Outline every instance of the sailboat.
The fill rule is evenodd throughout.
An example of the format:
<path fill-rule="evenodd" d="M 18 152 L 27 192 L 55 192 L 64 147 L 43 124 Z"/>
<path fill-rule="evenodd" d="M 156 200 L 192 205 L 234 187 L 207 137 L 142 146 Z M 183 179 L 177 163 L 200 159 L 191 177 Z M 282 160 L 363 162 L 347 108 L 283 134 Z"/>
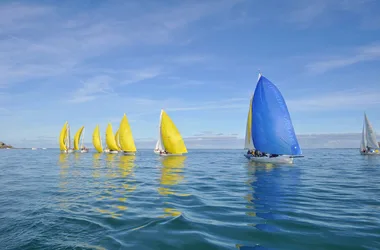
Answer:
<path fill-rule="evenodd" d="M 125 155 L 135 155 L 136 149 L 135 143 L 134 140 L 132 133 L 126 114 L 125 113 L 120 123 L 120 126 L 118 131 L 119 133 L 120 148 Z"/>
<path fill-rule="evenodd" d="M 380 154 L 379 151 L 379 146 L 376 139 L 376 134 L 374 130 L 365 113 L 364 114 L 364 119 L 363 123 L 362 136 L 360 146 L 360 153 L 363 155 L 376 155 Z"/>
<path fill-rule="evenodd" d="M 85 153 L 88 152 L 88 149 L 84 147 L 84 134 L 85 130 L 83 125 L 76 133 L 74 136 L 74 150 L 81 150 L 81 153 Z M 81 138 L 81 145 L 79 148 L 79 142 Z"/>
<path fill-rule="evenodd" d="M 70 149 L 70 143 L 71 139 L 70 134 L 70 127 L 67 121 L 66 121 L 60 133 L 59 140 L 60 151 L 63 153 L 72 153 L 73 151 L 74 150 Z"/>
<path fill-rule="evenodd" d="M 119 151 L 119 149 L 116 142 L 111 123 L 109 123 L 106 130 L 106 144 L 109 150 L 109 153 L 113 154 L 117 154 Z"/>
<path fill-rule="evenodd" d="M 256 162 L 283 163 L 288 164 L 293 163 L 293 158 L 302 157 L 302 152 L 297 139 L 287 106 L 281 93 L 274 84 L 260 73 L 253 97 L 251 103 L 251 123 L 251 132 L 252 146 L 257 150 L 261 152 L 262 156 L 255 156 L 251 154 L 244 155 L 251 160 Z"/>
<path fill-rule="evenodd" d="M 246 129 L 245 142 L 244 149 L 251 151 L 255 150 L 252 139 L 251 133 L 252 115 L 252 106 L 253 94 L 250 100 L 248 113 L 247 120 Z"/>
<path fill-rule="evenodd" d="M 95 149 L 97 150 L 97 152 L 101 153 L 103 152 L 102 141 L 101 139 L 99 125 L 97 125 L 94 130 L 92 137 L 92 141 Z"/>
<path fill-rule="evenodd" d="M 187 149 L 182 137 L 176 126 L 166 112 L 162 109 L 160 114 L 159 131 L 158 141 L 157 142 L 153 153 L 163 156 L 178 155 L 182 155 L 187 153 Z"/>

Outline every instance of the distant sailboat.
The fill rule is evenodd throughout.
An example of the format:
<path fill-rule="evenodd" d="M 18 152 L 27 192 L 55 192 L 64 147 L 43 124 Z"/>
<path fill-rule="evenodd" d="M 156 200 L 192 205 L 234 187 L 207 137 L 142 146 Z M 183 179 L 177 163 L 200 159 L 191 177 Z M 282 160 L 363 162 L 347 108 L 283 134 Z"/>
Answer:
<path fill-rule="evenodd" d="M 94 130 L 92 137 L 92 140 L 94 147 L 97 151 L 97 152 L 102 153 L 103 151 L 102 142 L 100 132 L 99 125 L 97 125 Z"/>
<path fill-rule="evenodd" d="M 363 155 L 378 155 L 379 153 L 379 146 L 376 139 L 376 134 L 371 124 L 368 119 L 368 117 L 364 113 L 364 118 L 363 125 L 361 142 L 360 147 L 360 153 Z"/>
<path fill-rule="evenodd" d="M 63 153 L 72 153 L 73 151 L 70 147 L 70 143 L 71 139 L 70 134 L 70 128 L 68 122 L 66 121 L 60 133 L 59 140 L 60 151 Z"/>
<path fill-rule="evenodd" d="M 74 150 L 81 150 L 81 153 L 85 153 L 89 150 L 84 147 L 84 134 L 85 130 L 83 125 L 76 133 L 74 136 Z M 79 142 L 81 138 L 81 146 L 79 146 Z"/>
<path fill-rule="evenodd" d="M 134 140 L 132 133 L 126 114 L 125 113 L 120 123 L 120 127 L 118 131 L 119 132 L 119 136 L 120 146 L 121 149 L 125 155 L 135 155 L 136 149 L 135 143 Z"/>
<path fill-rule="evenodd" d="M 180 133 L 175 125 L 171 119 L 164 110 L 161 110 L 159 126 L 159 137 L 154 150 L 154 153 L 161 155 L 161 156 L 180 155 L 187 153 L 187 149 Z"/>
<path fill-rule="evenodd" d="M 264 156 L 245 155 L 246 157 L 253 161 L 259 162 L 278 163 L 292 163 L 294 158 L 299 157 L 303 157 L 301 149 L 298 142 L 286 103 L 281 93 L 273 83 L 259 73 L 259 78 L 252 101 L 251 108 L 251 132 L 252 144 L 256 150 L 258 150 L 264 154 Z"/>
<path fill-rule="evenodd" d="M 109 150 L 109 153 L 113 154 L 117 154 L 119 151 L 119 149 L 116 142 L 111 123 L 109 123 L 106 130 L 106 144 Z"/>

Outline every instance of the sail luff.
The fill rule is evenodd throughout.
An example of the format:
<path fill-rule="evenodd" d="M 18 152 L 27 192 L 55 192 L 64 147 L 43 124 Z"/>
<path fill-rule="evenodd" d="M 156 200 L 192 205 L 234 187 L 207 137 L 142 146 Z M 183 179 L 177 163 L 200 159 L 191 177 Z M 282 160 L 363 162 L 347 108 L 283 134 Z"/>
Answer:
<path fill-rule="evenodd" d="M 85 131 L 85 127 L 83 130 L 81 144 L 81 148 L 85 147 L 84 146 L 84 139 Z"/>
<path fill-rule="evenodd" d="M 360 146 L 360 150 L 362 151 L 366 149 L 367 143 L 366 144 L 365 129 L 365 119 L 363 119 L 363 123 L 362 134 Z"/>
<path fill-rule="evenodd" d="M 158 139 L 156 145 L 155 150 L 161 151 L 165 151 L 165 148 L 162 142 L 162 138 L 161 129 L 162 120 L 163 110 L 161 110 L 160 116 L 158 130 L 159 128 Z"/>
<path fill-rule="evenodd" d="M 59 138 L 59 146 L 61 151 L 63 151 L 67 150 L 66 142 L 67 132 L 67 126 L 68 122 L 66 121 L 64 124 L 63 128 L 61 130 Z"/>
<path fill-rule="evenodd" d="M 68 135 L 67 139 L 68 137 L 67 141 L 68 139 L 67 143 L 68 147 L 67 145 L 68 149 L 71 149 L 71 137 L 70 132 L 70 128 L 69 124 L 67 128 L 68 130 Z"/>
<path fill-rule="evenodd" d="M 245 145 L 244 149 L 253 150 L 255 149 L 253 143 L 251 133 L 252 115 L 252 104 L 253 94 L 252 97 L 250 99 L 248 114 L 247 118 L 246 129 L 245 141 Z"/>

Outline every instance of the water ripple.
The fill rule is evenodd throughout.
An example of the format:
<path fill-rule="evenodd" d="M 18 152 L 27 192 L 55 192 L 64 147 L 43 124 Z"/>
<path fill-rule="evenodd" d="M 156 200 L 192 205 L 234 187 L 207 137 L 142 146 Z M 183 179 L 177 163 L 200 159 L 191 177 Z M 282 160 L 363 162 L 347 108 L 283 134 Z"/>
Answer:
<path fill-rule="evenodd" d="M 0 195 L 0 244 L 3 249 L 200 249 L 253 249 L 257 250 L 290 249 L 380 249 L 380 157 L 367 157 L 359 155 L 357 150 L 305 150 L 305 158 L 299 159 L 291 166 L 277 166 L 270 164 L 256 164 L 247 162 L 240 151 L 222 151 L 202 150 L 190 152 L 188 156 L 161 158 L 148 151 L 139 151 L 136 156 L 106 155 L 94 153 L 64 155 L 55 150 L 22 151 L 18 150 L 1 150 Z"/>

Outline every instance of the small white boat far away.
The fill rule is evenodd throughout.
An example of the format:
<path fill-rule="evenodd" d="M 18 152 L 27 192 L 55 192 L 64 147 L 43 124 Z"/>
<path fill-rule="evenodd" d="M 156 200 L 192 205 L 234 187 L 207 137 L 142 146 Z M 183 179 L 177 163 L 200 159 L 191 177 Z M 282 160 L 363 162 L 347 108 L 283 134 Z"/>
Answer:
<path fill-rule="evenodd" d="M 376 134 L 371 124 L 368 119 L 368 118 L 365 113 L 364 115 L 364 119 L 363 123 L 362 136 L 360 146 L 360 153 L 363 155 L 380 155 L 378 142 L 377 142 L 376 138 Z"/>

